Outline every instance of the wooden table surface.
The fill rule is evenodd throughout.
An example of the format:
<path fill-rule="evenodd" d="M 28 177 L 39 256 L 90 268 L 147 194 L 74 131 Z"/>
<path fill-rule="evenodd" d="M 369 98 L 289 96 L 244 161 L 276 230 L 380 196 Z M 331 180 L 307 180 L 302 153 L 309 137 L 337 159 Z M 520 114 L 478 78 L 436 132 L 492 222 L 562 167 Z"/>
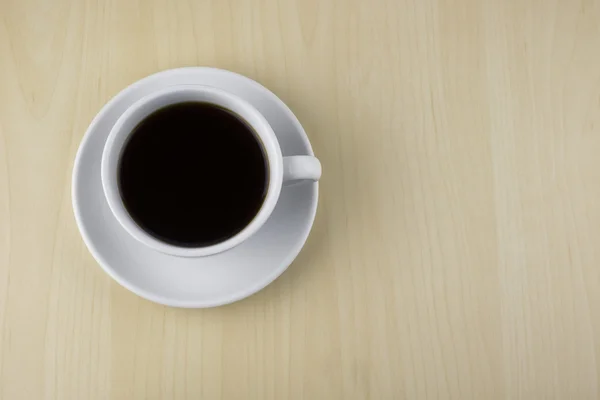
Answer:
<path fill-rule="evenodd" d="M 371 0 L 203 0 L 0 0 L 0 399 L 377 399 L 597 399 L 600 395 L 600 1 L 567 0 Z M 240 72 L 264 84 L 289 104 L 306 129 L 324 168 L 317 219 L 305 249 L 284 275 L 262 292 L 230 306 L 201 310 L 170 309 L 139 298 L 112 281 L 95 262 L 81 240 L 72 213 L 70 188 L 73 159 L 86 128 L 103 104 L 131 82 L 163 69 L 201 64 Z"/>

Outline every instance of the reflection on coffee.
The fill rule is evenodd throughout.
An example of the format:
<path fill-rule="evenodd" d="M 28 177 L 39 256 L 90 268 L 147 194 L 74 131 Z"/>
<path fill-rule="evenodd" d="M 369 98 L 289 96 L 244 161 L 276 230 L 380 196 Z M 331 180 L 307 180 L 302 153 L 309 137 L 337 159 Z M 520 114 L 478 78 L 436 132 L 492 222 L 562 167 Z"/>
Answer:
<path fill-rule="evenodd" d="M 197 102 L 187 102 L 171 105 L 156 111 L 147 117 L 134 128 L 122 151 L 119 166 L 119 188 L 125 207 L 135 222 L 149 234 L 167 243 L 184 247 L 201 247 L 216 244 L 235 236 L 249 224 L 259 211 L 266 196 L 269 181 L 268 164 L 263 146 L 251 127 L 239 117 L 226 109 L 209 103 Z"/>

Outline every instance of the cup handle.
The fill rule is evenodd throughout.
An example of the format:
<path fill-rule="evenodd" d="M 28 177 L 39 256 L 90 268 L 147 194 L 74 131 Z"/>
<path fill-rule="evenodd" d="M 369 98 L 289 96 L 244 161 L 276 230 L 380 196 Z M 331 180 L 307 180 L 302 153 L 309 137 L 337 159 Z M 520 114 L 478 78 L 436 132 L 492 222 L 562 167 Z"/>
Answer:
<path fill-rule="evenodd" d="M 283 185 L 288 186 L 302 180 L 307 180 L 315 182 L 320 179 L 322 171 L 321 163 L 316 157 L 305 155 L 301 155 L 299 156 L 293 156 L 283 157 Z"/>

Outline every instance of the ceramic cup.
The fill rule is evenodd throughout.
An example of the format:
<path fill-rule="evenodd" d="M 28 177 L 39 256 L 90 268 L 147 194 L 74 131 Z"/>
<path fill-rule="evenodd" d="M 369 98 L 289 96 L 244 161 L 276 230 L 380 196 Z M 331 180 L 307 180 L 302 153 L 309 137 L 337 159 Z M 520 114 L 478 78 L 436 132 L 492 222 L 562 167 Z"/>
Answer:
<path fill-rule="evenodd" d="M 321 175 L 321 165 L 318 159 L 312 156 L 302 155 L 283 157 L 276 135 L 263 115 L 248 102 L 226 91 L 206 86 L 184 85 L 171 87 L 151 94 L 141 99 L 128 108 L 115 123 L 105 143 L 101 163 L 101 179 L 104 193 L 110 209 L 123 228 L 133 237 L 147 246 L 161 252 L 175 256 L 188 257 L 207 256 L 223 252 L 240 244 L 256 233 L 267 220 L 277 205 L 282 187 L 287 184 L 305 180 L 317 181 Z M 249 124 L 263 145 L 269 171 L 269 183 L 263 205 L 250 223 L 236 235 L 222 242 L 209 246 L 192 248 L 176 246 L 159 240 L 142 229 L 130 216 L 123 203 L 118 186 L 119 163 L 122 150 L 134 128 L 148 116 L 157 110 L 173 104 L 190 101 L 212 103 L 230 111 Z M 199 184 L 191 181 L 190 185 Z"/>

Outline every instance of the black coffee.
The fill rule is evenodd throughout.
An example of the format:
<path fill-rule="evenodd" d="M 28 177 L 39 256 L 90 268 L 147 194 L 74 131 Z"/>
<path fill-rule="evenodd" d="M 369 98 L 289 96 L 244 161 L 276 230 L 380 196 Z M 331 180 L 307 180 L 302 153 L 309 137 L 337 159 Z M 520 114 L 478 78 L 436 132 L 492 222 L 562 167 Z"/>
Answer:
<path fill-rule="evenodd" d="M 187 102 L 168 106 L 154 112 L 135 127 L 121 154 L 119 173 L 120 194 L 129 213 L 139 226 L 153 236 L 167 243 L 185 247 L 201 247 L 215 244 L 230 238 L 238 233 L 251 222 L 263 204 L 268 186 L 268 167 L 262 144 L 248 124 L 229 111 L 209 103 Z"/>

